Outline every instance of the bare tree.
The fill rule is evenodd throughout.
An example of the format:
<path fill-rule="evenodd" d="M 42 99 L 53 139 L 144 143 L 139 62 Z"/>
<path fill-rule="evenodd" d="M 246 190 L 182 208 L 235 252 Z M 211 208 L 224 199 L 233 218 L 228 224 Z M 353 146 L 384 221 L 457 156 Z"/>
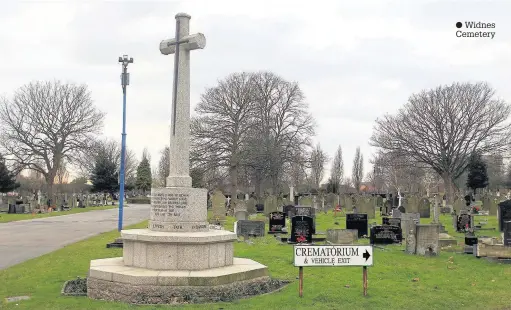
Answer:
<path fill-rule="evenodd" d="M 364 173 L 364 169 L 363 156 L 360 150 L 360 147 L 357 147 L 354 159 L 353 161 L 352 174 L 351 180 L 352 180 L 354 186 L 357 193 L 360 191 L 360 187 L 363 179 Z"/>
<path fill-rule="evenodd" d="M 297 153 L 306 153 L 311 144 L 310 138 L 314 133 L 314 122 L 311 114 L 307 111 L 308 107 L 303 93 L 297 82 L 290 82 L 271 72 L 258 72 L 253 75 L 254 93 L 256 100 L 256 107 L 255 120 L 251 126 L 250 145 L 253 151 L 252 162 L 259 162 L 258 168 L 263 168 L 265 176 L 269 179 L 273 192 L 279 192 L 280 183 L 284 177 L 287 164 L 297 160 Z"/>
<path fill-rule="evenodd" d="M 22 167 L 38 171 L 44 176 L 48 187 L 49 196 L 53 198 L 53 184 L 60 164 L 64 158 L 71 163 L 75 160 L 78 154 L 89 147 L 93 137 L 100 132 L 103 124 L 104 114 L 95 107 L 86 85 L 66 84 L 58 81 L 50 82 L 34 82 L 23 86 L 15 92 L 12 100 L 3 100 L 0 104 L 1 145 L 10 160 Z"/>
<path fill-rule="evenodd" d="M 449 86 L 441 86 L 431 90 L 412 95 L 405 106 L 395 115 L 385 115 L 382 119 L 377 119 L 373 135 L 371 139 L 371 144 L 387 152 L 395 152 L 413 158 L 417 161 L 428 165 L 441 175 L 445 184 L 448 204 L 453 202 L 453 181 L 463 174 L 468 164 L 469 156 L 476 151 L 484 154 L 500 150 L 508 145 L 510 125 L 507 120 L 511 112 L 511 107 L 503 101 L 494 98 L 495 91 L 486 83 L 454 83 Z"/>
<path fill-rule="evenodd" d="M 341 146 L 339 145 L 334 156 L 331 171 L 331 179 L 334 184 L 335 188 L 339 189 L 339 188 L 344 176 L 344 166 Z"/>
<path fill-rule="evenodd" d="M 192 119 L 191 129 L 192 141 L 192 166 L 213 169 L 217 167 L 225 167 L 229 169 L 231 191 L 235 194 L 237 187 L 238 172 L 242 162 L 243 154 L 243 146 L 246 140 L 254 110 L 254 102 L 252 78 L 252 74 L 243 72 L 229 75 L 226 79 L 219 81 L 217 86 L 208 89 L 201 95 L 201 99 L 196 108 L 198 116 Z"/>
<path fill-rule="evenodd" d="M 284 179 L 285 171 L 309 143 L 309 137 L 313 132 L 312 119 L 307 109 L 303 94 L 296 83 L 289 82 L 270 72 L 244 73 L 230 74 L 226 79 L 219 82 L 218 86 L 209 89 L 201 96 L 201 100 L 196 109 L 198 116 L 193 119 L 191 124 L 192 142 L 191 162 L 193 166 L 199 168 L 207 174 L 208 170 L 227 169 L 233 194 L 237 191 L 239 179 L 250 179 L 250 183 L 254 185 L 259 196 L 261 185 L 265 179 L 269 179 L 274 191 L 277 192 L 280 184 Z M 240 173 L 250 174 L 250 176 L 240 176 Z"/>
<path fill-rule="evenodd" d="M 170 171 L 170 150 L 169 146 L 165 146 L 165 148 L 161 150 L 160 155 L 160 160 L 159 160 L 157 173 L 153 173 L 153 175 L 158 177 L 160 183 L 164 186 L 166 186 L 166 179 L 169 175 Z"/>
<path fill-rule="evenodd" d="M 324 175 L 324 167 L 328 160 L 328 156 L 321 148 L 319 142 L 312 151 L 310 160 L 311 164 L 311 174 L 314 185 L 316 189 L 320 187 L 320 184 L 323 179 Z"/>

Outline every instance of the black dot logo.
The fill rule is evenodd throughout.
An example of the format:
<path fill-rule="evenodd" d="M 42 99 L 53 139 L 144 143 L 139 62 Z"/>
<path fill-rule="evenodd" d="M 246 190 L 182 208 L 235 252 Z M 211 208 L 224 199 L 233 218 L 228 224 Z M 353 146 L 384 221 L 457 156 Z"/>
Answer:
<path fill-rule="evenodd" d="M 461 22 L 457 22 L 456 25 L 457 28 L 462 28 L 462 23 Z"/>

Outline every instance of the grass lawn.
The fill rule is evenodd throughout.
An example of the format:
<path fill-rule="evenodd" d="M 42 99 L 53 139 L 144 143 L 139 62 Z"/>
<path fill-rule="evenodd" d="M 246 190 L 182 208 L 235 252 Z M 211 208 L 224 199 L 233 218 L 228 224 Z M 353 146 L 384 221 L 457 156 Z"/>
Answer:
<path fill-rule="evenodd" d="M 16 221 L 33 219 L 57 216 L 67 215 L 71 214 L 87 212 L 97 210 L 103 210 L 117 208 L 117 205 L 112 206 L 111 204 L 106 206 L 89 207 L 83 208 L 73 208 L 68 211 L 56 211 L 48 213 L 32 214 L 14 214 L 0 213 L 0 223 L 4 223 Z"/>
<path fill-rule="evenodd" d="M 250 258 L 268 266 L 272 277 L 291 280 L 292 283 L 279 292 L 230 303 L 177 306 L 137 306 L 92 300 L 85 297 L 69 297 L 59 295 L 63 284 L 67 280 L 87 275 L 90 259 L 122 256 L 122 249 L 106 249 L 104 245 L 117 237 L 118 233 L 113 231 L 71 245 L 43 256 L 12 267 L 0 272 L 0 298 L 27 295 L 31 296 L 32 300 L 0 305 L 2 309 L 133 309 L 137 308 L 150 309 L 172 308 L 177 309 L 269 309 L 307 309 L 311 310 L 326 309 L 511 309 L 511 300 L 509 293 L 511 282 L 511 265 L 491 263 L 484 259 L 477 259 L 471 255 L 457 254 L 454 248 L 449 251 L 444 251 L 437 257 L 428 258 L 404 254 L 402 245 L 374 248 L 374 266 L 368 268 L 368 297 L 362 297 L 362 267 L 316 267 L 304 268 L 304 298 L 298 298 L 298 269 L 293 266 L 292 246 L 277 243 L 272 235 L 257 239 L 252 243 L 239 242 L 235 244 L 235 256 Z M 317 214 L 317 231 L 324 231 L 328 228 L 345 228 L 345 217 L 335 218 L 330 214 Z M 451 217 L 446 215 L 440 218 L 449 232 L 462 242 L 464 235 L 453 232 Z M 488 226 L 496 227 L 496 218 L 491 216 Z M 225 226 L 232 229 L 233 218 L 229 218 Z M 500 235 L 496 232 L 484 232 L 478 235 Z M 129 228 L 146 227 L 147 221 Z M 382 223 L 378 216 L 374 221 Z M 365 239 L 360 243 L 369 243 Z"/>

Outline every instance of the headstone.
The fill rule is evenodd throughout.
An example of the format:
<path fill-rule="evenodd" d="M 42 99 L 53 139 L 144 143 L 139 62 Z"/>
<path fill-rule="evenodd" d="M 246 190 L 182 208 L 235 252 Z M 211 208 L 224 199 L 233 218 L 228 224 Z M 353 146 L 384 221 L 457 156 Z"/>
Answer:
<path fill-rule="evenodd" d="M 481 204 L 481 208 L 484 210 L 490 210 L 492 203 L 492 201 L 489 196 L 486 195 L 481 198 L 482 206 Z"/>
<path fill-rule="evenodd" d="M 416 254 L 416 237 L 414 233 L 414 230 L 410 230 L 412 231 L 407 232 L 406 243 L 405 248 L 405 252 L 409 254 Z"/>
<path fill-rule="evenodd" d="M 257 214 L 258 213 L 264 213 L 264 204 L 258 203 L 255 206 Z"/>
<path fill-rule="evenodd" d="M 244 220 L 248 220 L 248 215 L 249 215 L 247 211 L 243 210 L 238 210 L 240 211 L 236 211 L 234 215 L 237 221 Z"/>
<path fill-rule="evenodd" d="M 327 229 L 326 233 L 326 240 L 332 244 L 337 245 L 348 245 L 356 243 L 358 239 L 358 230 L 348 229 Z"/>
<path fill-rule="evenodd" d="M 458 232 L 465 232 L 469 229 L 472 228 L 473 223 L 473 219 L 472 215 L 468 214 L 462 214 L 458 216 L 457 215 L 456 230 Z"/>
<path fill-rule="evenodd" d="M 273 195 L 270 195 L 265 199 L 264 204 L 264 213 L 267 215 L 273 212 L 279 211 L 278 210 L 278 208 L 277 197 Z"/>
<path fill-rule="evenodd" d="M 344 195 L 344 205 L 346 209 L 347 210 L 351 210 L 353 207 L 353 202 L 351 198 L 352 197 L 348 195 Z"/>
<path fill-rule="evenodd" d="M 426 198 L 422 198 L 419 202 L 419 211 L 418 209 L 421 218 L 430 218 L 430 201 Z"/>
<path fill-rule="evenodd" d="M 237 199 L 230 203 L 234 205 L 234 212 L 241 211 L 247 211 L 246 201 L 239 199 Z"/>
<path fill-rule="evenodd" d="M 225 196 L 221 191 L 217 190 L 216 189 L 211 197 L 212 203 L 212 220 L 215 224 L 222 223 L 226 220 L 226 209 L 225 204 L 226 200 Z"/>
<path fill-rule="evenodd" d="M 306 216 L 294 216 L 291 221 L 291 231 L 290 242 L 295 243 L 312 243 L 312 237 L 313 233 L 312 231 L 313 221 L 312 217 Z"/>
<path fill-rule="evenodd" d="M 401 218 L 396 218 L 382 217 L 382 225 L 389 225 L 396 226 L 400 228 L 401 228 Z"/>
<path fill-rule="evenodd" d="M 286 225 L 286 216 L 284 212 L 282 212 L 276 211 L 278 212 L 273 212 L 269 214 L 269 232 L 272 233 L 279 233 L 283 232 L 283 229 Z"/>
<path fill-rule="evenodd" d="M 400 213 L 406 213 L 406 210 L 404 206 L 400 206 L 396 209 L 399 210 Z"/>
<path fill-rule="evenodd" d="M 247 211 L 250 214 L 255 214 L 257 213 L 256 204 L 257 203 L 255 199 L 250 197 L 246 203 Z"/>
<path fill-rule="evenodd" d="M 416 244 L 416 254 L 426 256 L 434 256 L 438 255 L 440 251 L 439 242 L 439 226 L 435 225 L 417 224 L 415 228 Z"/>
<path fill-rule="evenodd" d="M 453 204 L 453 209 L 455 210 L 458 215 L 460 212 L 463 208 L 465 204 L 464 200 L 459 198 L 455 200 Z M 449 210 L 449 213 L 453 211 L 451 210 Z"/>
<path fill-rule="evenodd" d="M 504 222 L 509 221 L 511 221 L 511 200 L 507 200 L 498 204 L 498 219 L 499 231 L 503 232 L 504 230 Z"/>
<path fill-rule="evenodd" d="M 490 205 L 489 211 L 489 215 L 494 216 L 496 216 L 498 213 L 498 206 L 500 202 L 499 203 L 499 199 L 492 199 Z"/>
<path fill-rule="evenodd" d="M 291 204 L 289 205 L 285 205 L 283 208 L 283 212 L 285 213 L 288 218 L 293 218 L 291 217 L 295 216 L 295 206 Z"/>
<path fill-rule="evenodd" d="M 503 240 L 504 246 L 510 246 L 511 248 L 511 221 L 505 221 L 504 224 L 504 233 Z"/>
<path fill-rule="evenodd" d="M 354 229 L 358 230 L 358 238 L 369 235 L 368 234 L 368 221 L 367 214 L 346 214 L 346 228 L 349 229 Z"/>
<path fill-rule="evenodd" d="M 382 226 L 377 226 L 371 227 L 370 234 L 370 244 L 385 244 L 402 243 L 402 232 L 400 227 L 396 226 L 384 225 L 380 225 Z"/>
<path fill-rule="evenodd" d="M 450 214 L 452 212 L 450 207 L 441 207 L 440 210 L 440 214 Z"/>
<path fill-rule="evenodd" d="M 416 235 L 415 230 L 416 225 L 420 223 L 420 214 L 418 213 L 402 213 L 401 216 L 401 227 L 404 235 L 406 236 L 405 232 L 409 232 L 412 230 L 414 231 L 414 235 Z"/>
<path fill-rule="evenodd" d="M 383 199 L 379 194 L 376 198 L 376 206 L 380 208 L 382 208 L 384 205 Z"/>
<path fill-rule="evenodd" d="M 364 197 L 360 197 L 357 202 L 358 208 L 358 212 L 367 214 L 368 215 L 368 219 L 374 219 L 375 217 L 375 207 L 372 199 L 370 198 Z"/>
<path fill-rule="evenodd" d="M 306 206 L 310 206 L 312 207 L 313 205 L 312 198 L 309 196 L 302 196 L 299 200 L 299 205 Z"/>
<path fill-rule="evenodd" d="M 478 243 L 478 239 L 477 237 L 472 235 L 473 236 L 468 235 L 466 236 L 465 237 L 465 245 L 468 246 L 472 246 L 477 244 Z"/>
<path fill-rule="evenodd" d="M 312 234 L 315 234 L 316 233 L 315 222 L 316 224 L 315 213 L 315 209 L 311 207 L 306 207 L 299 206 L 295 207 L 295 216 L 308 216 L 312 218 L 313 220 L 313 224 L 311 228 L 312 232 Z"/>
<path fill-rule="evenodd" d="M 392 218 L 401 218 L 402 212 L 397 208 L 396 208 L 392 210 Z"/>
<path fill-rule="evenodd" d="M 406 197 L 403 199 L 403 203 L 402 205 L 405 209 L 407 212 L 414 213 L 419 213 L 419 199 L 417 196 L 413 195 Z"/>
<path fill-rule="evenodd" d="M 384 208 L 382 213 L 385 215 L 390 215 L 392 210 L 392 202 L 390 199 L 386 201 L 384 205 Z"/>
<path fill-rule="evenodd" d="M 294 197 L 295 197 L 294 194 L 294 186 L 290 186 L 289 188 L 290 192 L 289 196 L 289 200 L 293 201 Z"/>
<path fill-rule="evenodd" d="M 238 236 L 249 237 L 263 237 L 264 235 L 265 225 L 264 221 L 242 220 L 238 221 L 237 222 L 237 230 L 236 232 Z"/>

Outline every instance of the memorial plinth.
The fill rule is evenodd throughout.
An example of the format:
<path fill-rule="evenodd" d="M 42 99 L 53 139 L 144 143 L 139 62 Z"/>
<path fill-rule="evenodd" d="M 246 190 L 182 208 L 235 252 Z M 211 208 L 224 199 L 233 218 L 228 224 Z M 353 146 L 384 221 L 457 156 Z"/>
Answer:
<path fill-rule="evenodd" d="M 223 230 L 209 230 L 207 219 L 207 189 L 192 188 L 189 173 L 190 77 L 189 56 L 190 50 L 205 48 L 205 37 L 201 34 L 189 35 L 189 15 L 181 13 L 176 15 L 176 38 L 160 42 L 160 50 L 164 55 L 175 53 L 174 89 L 172 130 L 170 140 L 170 171 L 166 188 L 156 188 L 151 190 L 151 205 L 149 225 L 148 229 L 121 230 L 123 242 L 123 257 L 95 260 L 91 261 L 89 275 L 87 279 L 87 293 L 90 298 L 141 304 L 156 304 L 210 302 L 221 300 L 220 296 L 250 296 L 265 293 L 276 288 L 276 282 L 269 277 L 267 267 L 249 259 L 233 258 L 234 242 L 238 239 L 235 233 Z"/>

